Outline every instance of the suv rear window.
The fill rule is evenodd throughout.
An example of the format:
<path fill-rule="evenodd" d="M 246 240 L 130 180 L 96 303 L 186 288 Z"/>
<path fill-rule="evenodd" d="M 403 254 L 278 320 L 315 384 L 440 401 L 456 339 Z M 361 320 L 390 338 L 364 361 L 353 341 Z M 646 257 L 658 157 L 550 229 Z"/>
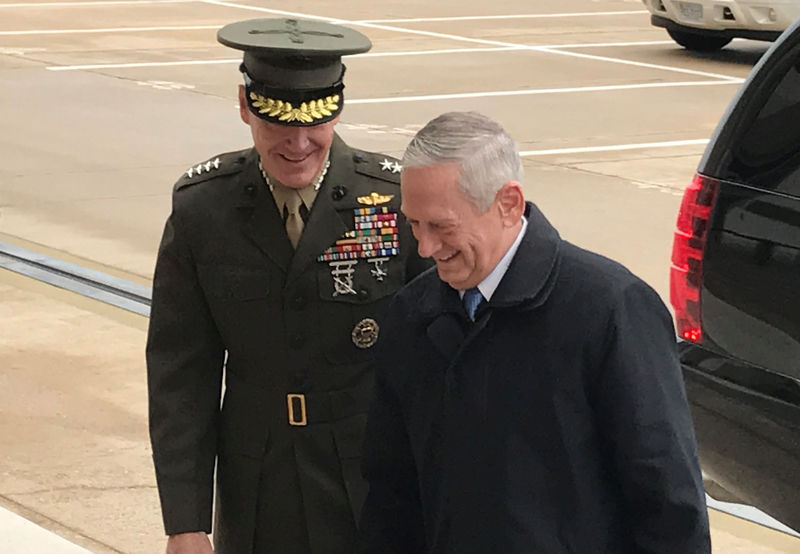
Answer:
<path fill-rule="evenodd" d="M 790 66 L 756 117 L 743 134 L 731 153 L 732 158 L 726 172 L 725 179 L 789 195 L 800 197 L 800 68 L 797 63 Z"/>

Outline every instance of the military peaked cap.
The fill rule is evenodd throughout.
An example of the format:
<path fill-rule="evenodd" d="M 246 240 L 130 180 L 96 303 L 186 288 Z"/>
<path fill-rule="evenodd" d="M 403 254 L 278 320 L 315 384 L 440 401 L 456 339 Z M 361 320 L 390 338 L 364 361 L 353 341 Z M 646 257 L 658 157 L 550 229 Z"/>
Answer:
<path fill-rule="evenodd" d="M 369 51 L 372 43 L 366 36 L 350 28 L 323 22 L 281 18 L 277 19 L 255 19 L 231 23 L 221 28 L 217 35 L 218 41 L 226 46 L 245 51 L 240 69 L 244 76 L 248 108 L 257 116 L 267 121 L 285 125 L 316 125 L 332 120 L 340 113 L 344 103 L 343 90 L 344 65 L 341 56 Z"/>

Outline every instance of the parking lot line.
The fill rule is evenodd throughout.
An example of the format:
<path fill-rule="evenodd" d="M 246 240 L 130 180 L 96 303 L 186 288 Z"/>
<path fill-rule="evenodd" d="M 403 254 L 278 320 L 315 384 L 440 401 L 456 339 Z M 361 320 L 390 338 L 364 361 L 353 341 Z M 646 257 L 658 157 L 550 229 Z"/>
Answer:
<path fill-rule="evenodd" d="M 349 105 L 428 101 L 485 97 L 514 96 L 596 92 L 641 89 L 727 85 L 737 84 L 732 81 L 716 80 L 714 81 L 694 81 L 660 82 L 620 85 L 608 85 L 536 89 L 527 89 L 503 91 L 492 91 L 406 96 L 356 99 L 347 99 Z"/>
<path fill-rule="evenodd" d="M 535 19 L 558 18 L 603 16 L 638 15 L 650 13 L 646 10 L 630 10 L 628 11 L 583 12 L 544 14 L 522 14 L 500 15 L 468 16 L 442 17 L 418 18 L 390 19 L 380 19 L 362 20 L 354 21 L 354 23 L 395 23 L 418 22 L 443 22 L 466 21 L 500 20 L 515 19 Z"/>
<path fill-rule="evenodd" d="M 610 145 L 587 147 L 580 147 L 553 149 L 520 151 L 520 156 L 525 157 L 542 156 L 579 153 L 604 152 L 631 150 L 639 149 L 675 147 L 681 146 L 704 145 L 708 143 L 710 139 L 695 139 L 671 141 Z"/>
<path fill-rule="evenodd" d="M 683 68 L 677 68 L 655 64 L 634 61 L 582 53 L 565 50 L 560 50 L 556 48 L 541 48 L 541 51 L 546 51 L 551 53 L 599 61 L 611 62 L 621 64 L 663 70 L 669 68 L 670 71 L 701 76 L 712 77 L 734 81 L 740 84 L 745 80 L 738 77 L 716 73 L 692 70 Z"/>
<path fill-rule="evenodd" d="M 133 27 L 102 28 L 82 29 L 58 29 L 36 30 L 6 31 L 0 31 L 0 36 L 50 35 L 75 34 L 88 34 L 107 33 L 112 34 L 130 32 L 180 31 L 201 30 L 219 29 L 221 25 L 188 25 L 184 26 L 167 26 Z"/>
<path fill-rule="evenodd" d="M 292 12 L 255 6 L 243 5 L 221 0 L 198 0 L 202 3 L 229 7 L 251 11 L 302 18 L 322 20 L 332 23 L 361 26 L 374 29 L 421 35 L 458 41 L 468 42 L 493 46 L 518 46 L 525 49 L 567 55 L 573 55 L 577 57 L 590 57 L 588 55 L 545 48 L 537 46 L 522 45 L 508 42 L 474 38 L 446 33 L 440 33 L 379 24 L 365 23 L 337 18 L 333 18 L 297 12 Z M 649 68 L 682 73 L 688 73 L 715 78 L 740 81 L 737 77 L 712 73 L 690 70 L 676 67 L 653 64 L 646 64 Z M 595 60 L 599 61 L 629 65 L 640 65 L 640 62 L 607 57 L 596 56 Z"/>
<path fill-rule="evenodd" d="M 311 14 L 238 4 L 220 0 L 197 0 L 199 3 L 222 6 L 277 15 L 290 16 L 321 20 L 335 23 L 355 25 L 382 30 L 414 34 L 503 48 L 538 51 L 553 54 L 566 55 L 610 63 L 638 66 L 667 71 L 683 73 L 741 82 L 737 77 L 732 76 L 661 65 L 567 51 L 564 46 L 542 46 L 518 44 L 491 40 L 474 38 L 457 35 L 378 24 L 373 21 L 404 22 L 410 19 L 352 21 L 343 19 L 318 16 Z M 46 35 L 97 33 L 146 32 L 188 30 L 206 30 L 219 28 L 219 25 L 202 25 L 198 26 L 167 26 L 88 29 L 62 29 L 7 31 L 0 31 L 0 36 Z M 571 14 L 523 14 L 526 18 L 539 17 L 566 17 Z M 580 14 L 607 14 L 612 12 L 574 12 Z M 458 21 L 460 18 L 440 18 L 445 21 Z M 100 4 L 100 2 L 87 2 L 80 5 Z M 150 1 L 158 4 L 158 0 L 143 0 L 142 4 Z M 492 17 L 509 18 L 513 16 L 487 16 Z M 630 12 L 613 12 L 616 13 L 632 13 Z M 479 16 L 465 16 L 469 18 Z M 427 18 L 433 20 L 439 18 Z"/>
<path fill-rule="evenodd" d="M 155 67 L 233 63 L 241 63 L 241 58 L 226 58 L 222 59 L 196 60 L 187 60 L 164 62 L 143 62 L 49 66 L 45 69 L 52 71 L 65 71 L 103 69 Z M 372 52 L 349 56 L 349 58 L 396 57 L 411 56 L 496 52 L 530 50 L 528 46 L 505 46 L 501 47 L 465 48 L 440 49 L 411 51 Z M 641 46 L 672 44 L 674 41 L 641 41 L 639 42 L 588 43 L 536 45 L 539 49 L 598 48 L 608 47 Z"/>
<path fill-rule="evenodd" d="M 99 1 L 54 2 L 30 2 L 6 4 L 0 4 L 0 8 L 27 8 L 56 7 L 60 8 L 65 7 L 90 7 L 99 6 L 112 7 L 116 5 L 131 5 L 162 4 L 193 3 L 198 0 L 110 0 L 104 1 Z"/>
<path fill-rule="evenodd" d="M 97 69 L 126 68 L 157 67 L 233 63 L 241 63 L 241 58 L 226 58 L 222 59 L 200 60 L 188 60 L 165 62 L 141 62 L 110 64 L 90 64 L 66 66 L 47 66 L 46 69 L 52 71 L 63 71 Z M 488 47 L 486 48 L 442 49 L 434 50 L 410 51 L 378 52 L 373 52 L 349 56 L 349 58 L 362 58 L 431 55 L 476 53 L 524 50 L 520 47 Z"/>

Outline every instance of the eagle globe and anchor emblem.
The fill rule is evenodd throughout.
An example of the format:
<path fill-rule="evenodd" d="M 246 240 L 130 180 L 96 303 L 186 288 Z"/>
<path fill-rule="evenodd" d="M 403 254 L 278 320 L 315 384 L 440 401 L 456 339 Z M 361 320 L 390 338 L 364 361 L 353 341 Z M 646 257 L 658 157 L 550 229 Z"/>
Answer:
<path fill-rule="evenodd" d="M 355 326 L 351 334 L 353 342 L 357 348 L 366 349 L 372 347 L 377 341 L 379 333 L 379 325 L 373 318 L 365 318 L 358 322 Z"/>

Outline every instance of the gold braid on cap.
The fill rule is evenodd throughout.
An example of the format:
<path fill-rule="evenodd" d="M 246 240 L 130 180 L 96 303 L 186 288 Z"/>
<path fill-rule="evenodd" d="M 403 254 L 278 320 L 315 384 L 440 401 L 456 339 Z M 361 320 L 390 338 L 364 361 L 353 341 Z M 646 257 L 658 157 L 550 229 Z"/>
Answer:
<path fill-rule="evenodd" d="M 252 106 L 257 109 L 259 114 L 265 114 L 282 122 L 299 121 L 303 123 L 311 123 L 316 120 L 331 116 L 339 107 L 340 96 L 337 94 L 323 98 L 304 102 L 298 107 L 293 107 L 290 102 L 266 97 L 251 91 L 250 96 Z"/>

